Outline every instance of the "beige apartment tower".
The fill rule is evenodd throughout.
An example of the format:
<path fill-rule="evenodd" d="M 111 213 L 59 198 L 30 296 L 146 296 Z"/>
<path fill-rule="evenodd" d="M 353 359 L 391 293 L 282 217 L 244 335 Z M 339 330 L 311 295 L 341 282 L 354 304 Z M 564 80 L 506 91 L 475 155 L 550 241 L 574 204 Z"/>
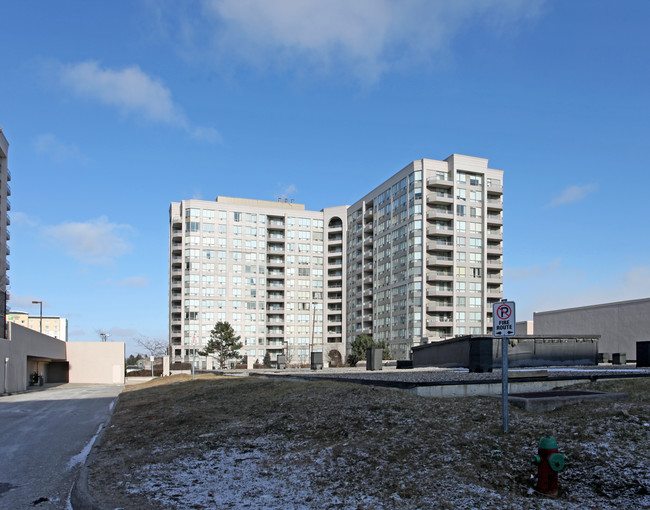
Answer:
<path fill-rule="evenodd" d="M 347 312 L 347 339 L 350 343 L 359 333 L 371 334 L 375 340 L 386 341 L 395 359 L 409 359 L 411 347 L 427 342 L 469 334 L 492 334 L 491 304 L 502 298 L 503 210 L 503 171 L 488 168 L 488 160 L 455 154 L 443 161 L 424 159 L 414 161 L 368 194 L 348 209 L 347 276 L 346 308 Z"/>
<path fill-rule="evenodd" d="M 283 352 L 292 366 L 308 364 L 311 352 L 323 351 L 326 364 L 344 362 L 352 341 L 360 334 L 371 334 L 375 340 L 387 342 L 395 359 L 409 359 L 411 346 L 467 334 L 492 334 L 491 304 L 502 299 L 503 245 L 503 171 L 488 168 L 488 160 L 455 154 L 443 161 L 424 159 L 414 161 L 351 206 L 340 206 L 310 212 L 301 204 L 220 197 L 216 201 L 188 200 L 170 204 L 170 352 L 174 361 L 190 361 L 194 346 L 204 346 L 216 321 L 229 321 L 244 342 L 242 353 L 260 362 L 268 352 L 273 360 Z M 202 359 L 199 366 L 206 366 L 210 361 Z"/>
<path fill-rule="evenodd" d="M 261 363 L 268 352 L 274 364 L 278 354 L 285 354 L 288 363 L 293 366 L 310 364 L 310 352 L 323 352 L 325 362 L 340 364 L 345 358 L 344 312 L 346 207 L 335 207 L 310 212 L 301 204 L 223 197 L 219 196 L 216 201 L 186 200 L 170 205 L 170 345 L 172 361 L 194 361 L 193 348 L 200 350 L 208 341 L 214 324 L 224 320 L 231 324 L 243 343 L 241 354 Z M 197 357 L 198 367 L 211 368 L 211 359 Z"/>

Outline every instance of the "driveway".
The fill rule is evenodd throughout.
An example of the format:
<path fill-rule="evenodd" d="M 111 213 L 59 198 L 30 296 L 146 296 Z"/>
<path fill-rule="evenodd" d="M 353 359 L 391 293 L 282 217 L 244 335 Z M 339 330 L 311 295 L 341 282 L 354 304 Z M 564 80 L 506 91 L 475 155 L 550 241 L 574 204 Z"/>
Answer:
<path fill-rule="evenodd" d="M 0 398 L 0 508 L 15 509 L 31 508 L 44 509 L 69 509 L 69 494 L 80 467 L 84 462 L 97 433 L 107 419 L 117 396 L 122 390 L 123 386 L 81 385 L 68 384 Z"/>

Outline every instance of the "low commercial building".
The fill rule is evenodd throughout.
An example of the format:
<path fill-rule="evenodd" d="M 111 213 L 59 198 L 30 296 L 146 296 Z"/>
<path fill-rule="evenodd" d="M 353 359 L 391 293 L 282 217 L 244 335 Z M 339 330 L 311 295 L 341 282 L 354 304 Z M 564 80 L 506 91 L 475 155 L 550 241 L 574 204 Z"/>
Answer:
<path fill-rule="evenodd" d="M 599 352 L 609 354 L 620 353 L 626 356 L 627 361 L 636 361 L 636 342 L 650 340 L 650 298 L 641 299 L 541 312 L 535 312 L 533 318 L 535 335 L 596 335 L 600 336 L 599 347 Z"/>
<path fill-rule="evenodd" d="M 31 385 L 45 383 L 124 384 L 124 362 L 125 344 L 121 342 L 65 342 L 14 323 L 8 323 L 8 339 L 0 338 L 0 392 L 5 394 L 24 391 Z"/>

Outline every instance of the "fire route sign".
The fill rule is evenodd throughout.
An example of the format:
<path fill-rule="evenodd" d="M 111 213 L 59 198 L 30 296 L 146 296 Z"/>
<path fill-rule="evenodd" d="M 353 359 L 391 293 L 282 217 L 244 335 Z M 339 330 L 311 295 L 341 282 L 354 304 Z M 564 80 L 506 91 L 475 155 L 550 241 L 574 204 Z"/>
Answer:
<path fill-rule="evenodd" d="M 502 301 L 493 304 L 493 337 L 513 337 L 515 334 L 515 302 L 511 301 Z"/>

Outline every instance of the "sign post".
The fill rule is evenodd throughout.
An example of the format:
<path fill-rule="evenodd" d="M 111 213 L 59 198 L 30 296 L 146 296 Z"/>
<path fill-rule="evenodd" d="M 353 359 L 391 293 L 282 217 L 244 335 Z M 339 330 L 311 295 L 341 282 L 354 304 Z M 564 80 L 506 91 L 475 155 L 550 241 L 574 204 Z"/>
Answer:
<path fill-rule="evenodd" d="M 509 432 L 508 422 L 508 338 L 514 337 L 516 320 L 515 317 L 515 302 L 503 300 L 493 304 L 493 337 L 501 337 L 502 341 L 501 349 L 502 353 L 502 408 L 503 430 L 505 434 Z"/>

